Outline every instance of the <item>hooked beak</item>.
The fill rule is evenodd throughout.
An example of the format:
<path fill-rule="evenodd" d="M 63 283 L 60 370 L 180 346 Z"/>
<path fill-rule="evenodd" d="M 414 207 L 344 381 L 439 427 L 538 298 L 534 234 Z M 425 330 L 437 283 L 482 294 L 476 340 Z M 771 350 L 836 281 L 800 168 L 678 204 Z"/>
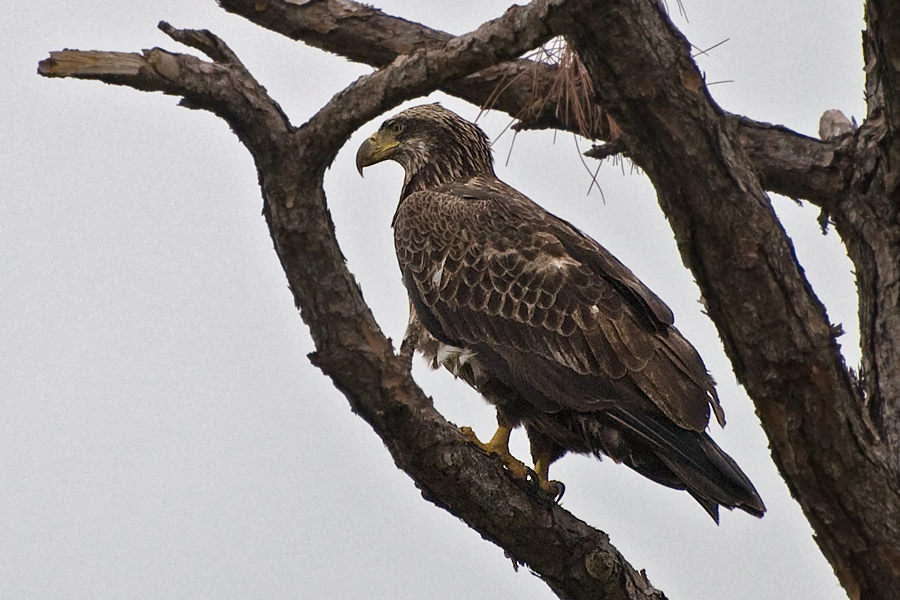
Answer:
<path fill-rule="evenodd" d="M 390 158 L 393 153 L 392 150 L 400 144 L 391 132 L 385 129 L 378 131 L 363 142 L 357 152 L 356 161 L 357 169 L 362 177 L 363 172 L 363 168 Z"/>

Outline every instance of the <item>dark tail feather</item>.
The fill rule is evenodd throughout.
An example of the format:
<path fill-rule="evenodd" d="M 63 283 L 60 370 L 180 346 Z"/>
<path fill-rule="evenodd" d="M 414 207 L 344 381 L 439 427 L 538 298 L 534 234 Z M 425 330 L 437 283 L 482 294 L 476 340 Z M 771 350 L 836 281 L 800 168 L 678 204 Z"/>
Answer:
<path fill-rule="evenodd" d="M 718 523 L 718 505 L 730 509 L 740 509 L 756 517 L 763 517 L 766 508 L 756 489 L 734 460 L 718 447 L 706 433 L 694 434 L 707 461 L 695 460 L 688 464 L 661 454 L 661 459 L 683 483 L 685 488 L 712 517 Z"/>
<path fill-rule="evenodd" d="M 713 519 L 718 526 L 719 523 L 719 504 L 716 502 L 702 497 L 698 495 L 689 488 L 687 488 L 687 492 L 694 498 Z"/>
<path fill-rule="evenodd" d="M 662 484 L 673 488 L 686 490 L 707 512 L 718 523 L 718 509 L 720 505 L 730 509 L 737 508 L 757 517 L 762 517 L 767 509 L 753 485 L 734 460 L 729 456 L 704 432 L 699 433 L 679 427 L 661 415 L 642 415 L 638 417 L 625 410 L 616 410 L 611 415 L 625 431 L 626 435 L 636 447 L 631 450 L 628 457 L 616 457 L 644 475 Z"/>

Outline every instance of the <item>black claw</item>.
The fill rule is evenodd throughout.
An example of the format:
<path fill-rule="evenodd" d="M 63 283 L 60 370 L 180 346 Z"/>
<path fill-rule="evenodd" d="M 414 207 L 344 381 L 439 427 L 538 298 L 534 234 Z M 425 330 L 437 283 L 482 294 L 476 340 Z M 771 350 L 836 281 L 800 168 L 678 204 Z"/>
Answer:
<path fill-rule="evenodd" d="M 560 502 L 565 492 L 565 484 L 559 481 L 555 481 L 554 484 L 558 491 L 555 497 L 555 501 L 558 503 Z"/>
<path fill-rule="evenodd" d="M 534 470 L 526 466 L 526 476 L 525 481 L 529 490 L 544 498 L 548 498 L 558 503 L 565 493 L 565 486 L 562 482 L 554 481 L 549 482 L 555 489 L 555 491 L 549 491 L 541 486 L 541 479 Z"/>

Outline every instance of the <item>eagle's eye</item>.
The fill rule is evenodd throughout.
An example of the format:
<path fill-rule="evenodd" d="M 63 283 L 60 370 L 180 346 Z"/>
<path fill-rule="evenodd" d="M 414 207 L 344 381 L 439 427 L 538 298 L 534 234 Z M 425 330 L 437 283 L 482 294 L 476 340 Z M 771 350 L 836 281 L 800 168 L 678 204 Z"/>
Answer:
<path fill-rule="evenodd" d="M 390 129 L 391 131 L 395 136 L 400 134 L 403 130 L 403 124 L 398 122 L 394 122 L 390 124 Z"/>

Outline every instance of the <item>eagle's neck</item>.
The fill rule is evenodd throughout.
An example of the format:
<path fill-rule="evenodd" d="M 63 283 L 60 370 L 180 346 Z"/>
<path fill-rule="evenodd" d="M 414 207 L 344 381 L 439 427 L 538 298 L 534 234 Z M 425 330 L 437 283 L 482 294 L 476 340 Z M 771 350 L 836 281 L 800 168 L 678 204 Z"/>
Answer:
<path fill-rule="evenodd" d="M 457 181 L 479 175 L 495 177 L 490 150 L 487 145 L 470 148 L 460 145 L 450 145 L 439 149 L 416 148 L 404 155 L 400 161 L 406 172 L 401 200 L 418 191 L 436 188 Z"/>

